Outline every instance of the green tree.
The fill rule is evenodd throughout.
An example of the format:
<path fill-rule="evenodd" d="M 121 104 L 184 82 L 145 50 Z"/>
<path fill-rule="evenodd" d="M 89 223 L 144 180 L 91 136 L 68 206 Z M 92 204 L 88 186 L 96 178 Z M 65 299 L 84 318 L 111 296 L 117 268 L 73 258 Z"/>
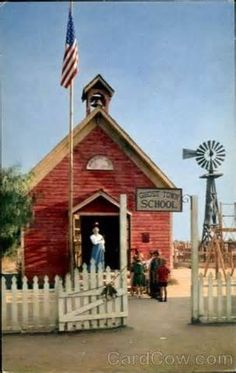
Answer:
<path fill-rule="evenodd" d="M 1 254 L 3 255 L 7 254 L 19 245 L 21 228 L 27 225 L 32 219 L 32 210 L 33 198 L 29 192 L 29 186 L 30 178 L 29 174 L 22 174 L 17 167 L 1 168 L 0 175 L 0 236 Z"/>

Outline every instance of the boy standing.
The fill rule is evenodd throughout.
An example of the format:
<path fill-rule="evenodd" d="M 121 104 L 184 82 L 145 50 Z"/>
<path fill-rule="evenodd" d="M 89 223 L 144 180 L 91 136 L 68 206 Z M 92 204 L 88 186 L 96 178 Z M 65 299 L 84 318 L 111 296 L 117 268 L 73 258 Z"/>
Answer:
<path fill-rule="evenodd" d="M 158 279 L 160 290 L 160 297 L 159 301 L 163 302 L 167 302 L 167 287 L 170 270 L 166 267 L 166 260 L 164 259 L 161 260 L 161 265 L 158 267 L 157 272 Z M 164 295 L 164 299 L 163 297 Z"/>

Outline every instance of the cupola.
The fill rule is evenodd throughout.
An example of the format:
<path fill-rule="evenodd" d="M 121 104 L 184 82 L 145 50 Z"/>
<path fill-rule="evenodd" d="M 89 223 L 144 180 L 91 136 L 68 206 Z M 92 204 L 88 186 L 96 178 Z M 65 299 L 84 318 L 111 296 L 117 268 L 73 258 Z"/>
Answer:
<path fill-rule="evenodd" d="M 93 80 L 84 87 L 82 94 L 82 101 L 86 101 L 86 115 L 89 115 L 95 108 L 100 107 L 108 113 L 109 111 L 109 105 L 112 95 L 113 97 L 114 92 L 113 88 L 108 84 L 100 74 L 98 74 Z"/>

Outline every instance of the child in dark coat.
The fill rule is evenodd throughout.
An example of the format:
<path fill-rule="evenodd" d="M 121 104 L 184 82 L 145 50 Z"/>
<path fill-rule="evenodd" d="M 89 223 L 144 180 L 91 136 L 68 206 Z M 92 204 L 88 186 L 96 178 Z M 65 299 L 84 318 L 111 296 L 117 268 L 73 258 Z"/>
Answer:
<path fill-rule="evenodd" d="M 162 301 L 167 302 L 167 288 L 170 271 L 166 266 L 166 260 L 162 258 L 161 263 L 157 270 L 158 282 L 158 284 L 160 288 L 160 297 L 159 301 L 164 302 Z"/>
<path fill-rule="evenodd" d="M 133 287 L 134 287 L 139 298 L 141 297 L 144 284 L 144 277 L 145 279 L 144 272 L 144 266 L 140 258 L 137 258 L 133 265 Z"/>

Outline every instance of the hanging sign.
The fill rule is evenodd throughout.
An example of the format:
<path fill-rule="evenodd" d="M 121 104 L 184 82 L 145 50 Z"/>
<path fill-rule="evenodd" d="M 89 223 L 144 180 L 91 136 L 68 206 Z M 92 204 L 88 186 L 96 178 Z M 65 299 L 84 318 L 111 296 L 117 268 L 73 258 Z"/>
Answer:
<path fill-rule="evenodd" d="M 182 212 L 182 189 L 175 189 L 169 188 L 171 189 L 157 188 L 153 189 L 138 188 L 136 191 L 136 211 L 155 211 L 178 212 Z"/>

